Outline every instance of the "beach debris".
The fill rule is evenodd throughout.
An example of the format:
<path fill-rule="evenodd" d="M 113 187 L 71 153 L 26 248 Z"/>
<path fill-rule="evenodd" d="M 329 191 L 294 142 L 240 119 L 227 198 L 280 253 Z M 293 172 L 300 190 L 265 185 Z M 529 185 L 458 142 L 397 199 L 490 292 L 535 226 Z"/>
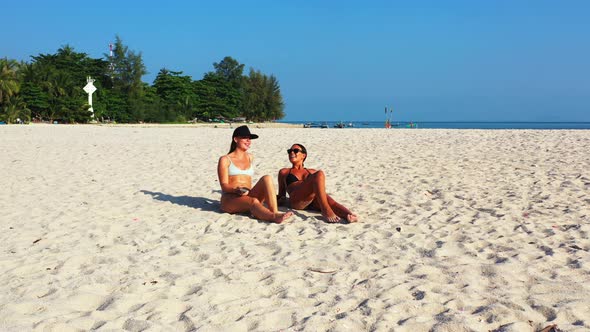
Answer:
<path fill-rule="evenodd" d="M 565 225 L 561 226 L 561 229 L 564 231 L 570 231 L 568 230 L 573 229 L 578 230 L 581 226 L 578 224 L 571 224 L 569 225 Z"/>
<path fill-rule="evenodd" d="M 551 324 L 538 331 L 539 332 L 560 332 L 563 331 L 557 328 L 557 324 Z"/>
<path fill-rule="evenodd" d="M 327 274 L 333 274 L 337 272 L 336 270 L 325 270 L 314 268 L 308 268 L 308 271 L 320 273 Z"/>
<path fill-rule="evenodd" d="M 589 251 L 586 249 L 582 248 L 577 245 L 573 244 L 575 245 L 571 245 L 570 248 L 577 250 Z"/>
<path fill-rule="evenodd" d="M 41 295 L 37 295 L 37 298 L 43 298 L 53 294 L 57 292 L 57 289 L 56 288 L 52 288 L 48 290 L 43 294 Z"/>
<path fill-rule="evenodd" d="M 131 219 L 134 221 L 139 221 L 139 218 L 136 217 L 136 218 Z"/>
<path fill-rule="evenodd" d="M 442 193 L 441 189 L 434 189 L 430 190 L 426 190 L 425 196 L 431 196 L 432 199 L 439 199 L 442 197 Z"/>
<path fill-rule="evenodd" d="M 35 244 L 42 240 L 42 238 L 39 238 L 34 241 L 33 240 L 33 244 Z"/>
<path fill-rule="evenodd" d="M 153 285 L 158 283 L 158 281 L 154 280 L 153 280 L 148 283 Z M 143 285 L 145 285 L 149 282 L 144 282 Z"/>
<path fill-rule="evenodd" d="M 413 291 L 412 295 L 415 300 L 422 300 L 425 296 L 425 292 L 423 291 L 418 290 L 414 292 Z"/>
<path fill-rule="evenodd" d="M 401 226 L 400 228 L 399 226 L 395 228 L 397 230 L 395 231 L 401 232 Z"/>

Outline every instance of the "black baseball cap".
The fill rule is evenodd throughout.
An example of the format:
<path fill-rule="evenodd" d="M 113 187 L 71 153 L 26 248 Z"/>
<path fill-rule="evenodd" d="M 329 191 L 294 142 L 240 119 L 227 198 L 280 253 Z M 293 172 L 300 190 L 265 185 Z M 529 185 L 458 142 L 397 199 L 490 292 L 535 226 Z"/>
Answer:
<path fill-rule="evenodd" d="M 257 139 L 259 136 L 255 134 L 252 134 L 249 129 L 246 125 L 244 125 L 236 128 L 233 133 L 232 138 L 237 137 L 248 137 L 251 139 Z"/>

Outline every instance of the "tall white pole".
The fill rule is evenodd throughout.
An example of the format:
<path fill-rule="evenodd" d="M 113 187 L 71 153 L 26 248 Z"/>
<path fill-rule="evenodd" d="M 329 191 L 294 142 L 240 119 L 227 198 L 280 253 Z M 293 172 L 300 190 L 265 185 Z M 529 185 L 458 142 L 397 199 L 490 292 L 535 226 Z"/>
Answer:
<path fill-rule="evenodd" d="M 87 85 L 83 88 L 86 93 L 88 94 L 88 98 L 89 110 L 91 113 L 91 118 L 94 119 L 94 113 L 92 105 L 92 94 L 97 90 L 93 83 L 94 81 L 96 81 L 89 76 L 87 78 Z"/>

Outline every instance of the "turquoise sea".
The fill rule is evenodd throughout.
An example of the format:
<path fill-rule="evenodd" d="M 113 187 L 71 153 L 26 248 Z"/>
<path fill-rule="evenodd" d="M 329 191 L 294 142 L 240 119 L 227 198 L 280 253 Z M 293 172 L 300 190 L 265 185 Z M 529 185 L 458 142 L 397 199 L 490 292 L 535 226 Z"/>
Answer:
<path fill-rule="evenodd" d="M 411 128 L 436 129 L 590 129 L 590 122 L 421 122 L 391 122 L 392 126 L 391 129 Z M 385 128 L 385 121 L 279 121 L 284 123 L 299 124 L 303 125 L 306 124 L 311 125 L 312 128 L 319 128 L 323 127 L 332 128 L 338 128 L 338 124 L 342 124 L 343 128 Z"/>

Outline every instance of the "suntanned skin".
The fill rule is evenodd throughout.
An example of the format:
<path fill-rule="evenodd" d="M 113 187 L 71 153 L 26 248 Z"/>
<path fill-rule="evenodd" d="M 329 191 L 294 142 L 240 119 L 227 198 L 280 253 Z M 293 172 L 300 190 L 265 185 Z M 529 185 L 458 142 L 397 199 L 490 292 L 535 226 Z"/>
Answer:
<path fill-rule="evenodd" d="M 255 218 L 276 223 L 281 223 L 291 217 L 294 214 L 290 211 L 286 213 L 279 213 L 273 184 L 270 176 L 264 175 L 252 188 L 252 180 L 250 176 L 246 175 L 237 175 L 229 176 L 230 157 L 233 164 L 240 169 L 248 169 L 253 160 L 253 156 L 247 152 L 251 144 L 251 139 L 248 137 L 237 137 L 233 139 L 237 144 L 236 149 L 232 152 L 219 158 L 218 167 L 218 176 L 222 191 L 221 204 L 221 210 L 228 213 L 241 213 L 250 211 Z M 245 192 L 240 191 L 241 188 L 247 189 Z M 267 207 L 262 203 L 267 203 Z"/>
<path fill-rule="evenodd" d="M 351 223 L 358 221 L 358 216 L 326 194 L 325 185 L 325 173 L 321 170 L 305 169 L 303 163 L 307 155 L 301 151 L 299 153 L 289 152 L 289 160 L 292 164 L 292 168 L 284 168 L 280 170 L 278 175 L 279 191 L 278 198 L 282 201 L 289 193 L 289 200 L 291 208 L 296 209 L 305 209 L 309 207 L 321 211 L 323 217 L 327 222 L 332 223 L 340 222 L 343 218 Z M 301 181 L 293 182 L 287 188 L 286 181 L 289 172 L 297 177 Z M 290 148 L 302 150 L 301 146 L 295 144 Z"/>

